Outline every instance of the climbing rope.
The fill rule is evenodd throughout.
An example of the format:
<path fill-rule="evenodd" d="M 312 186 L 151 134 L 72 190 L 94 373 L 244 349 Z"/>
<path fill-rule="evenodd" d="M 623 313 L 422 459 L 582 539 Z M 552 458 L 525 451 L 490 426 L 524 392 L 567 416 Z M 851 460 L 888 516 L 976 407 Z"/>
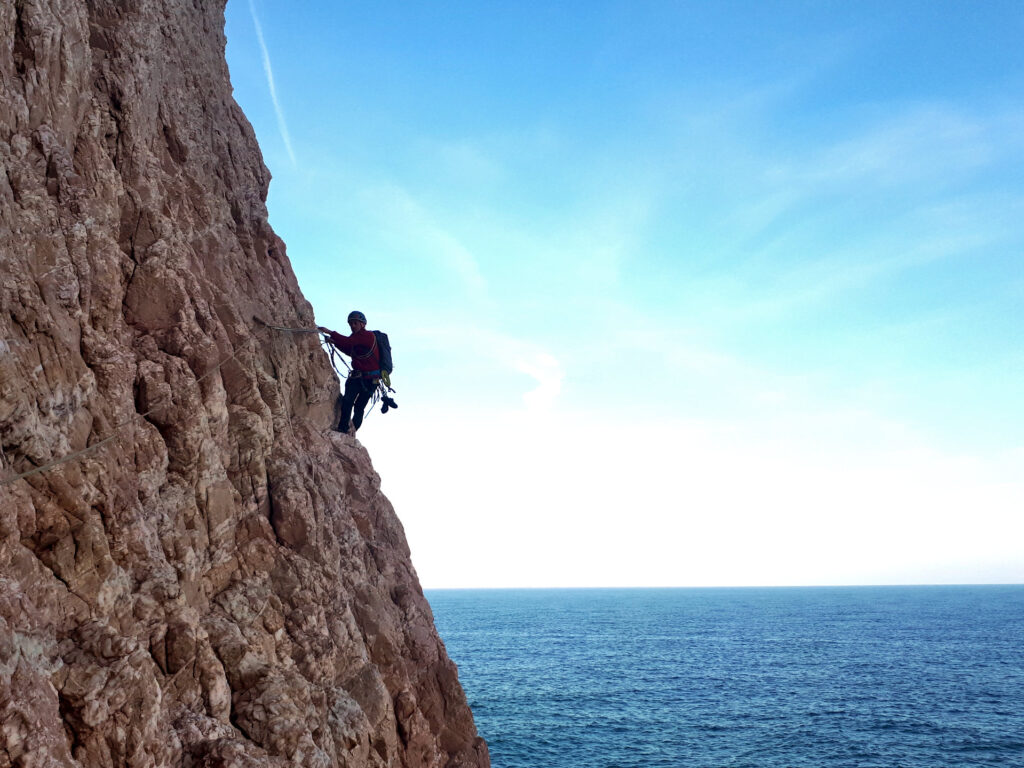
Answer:
<path fill-rule="evenodd" d="M 321 341 L 322 347 L 325 343 L 329 353 L 332 366 L 338 375 L 345 379 L 348 373 L 342 373 L 338 365 L 339 359 L 349 373 L 351 369 L 347 363 L 336 351 L 334 345 L 323 340 Z M 322 333 L 318 328 L 295 328 L 273 325 L 266 322 L 257 316 L 253 316 L 255 321 L 266 328 L 282 332 L 293 333 Z"/>
<path fill-rule="evenodd" d="M 0 480 L 0 488 L 4 487 L 17 481 L 46 471 L 60 465 L 64 464 L 96 450 L 105 444 L 117 438 L 123 428 L 133 423 L 135 416 L 146 417 L 163 405 L 157 405 L 141 414 L 135 414 L 129 419 L 114 427 L 112 434 L 96 443 L 80 450 L 22 473 Z M 240 354 L 244 350 L 240 348 L 219 362 L 196 380 L 197 384 L 204 380 Z"/>
<path fill-rule="evenodd" d="M 338 352 L 336 348 L 328 339 L 326 332 L 320 346 L 326 346 L 332 366 L 338 376 L 344 381 L 351 375 L 352 369 L 344 358 Z M 396 390 L 390 386 L 390 382 L 382 376 L 371 397 L 366 407 L 367 411 L 364 421 L 373 412 L 375 407 L 389 392 L 394 393 Z M 274 330 L 291 333 L 309 333 L 320 332 L 319 328 L 294 328 L 272 325 L 254 316 L 254 320 L 265 327 Z M 344 373 L 339 365 L 339 361 L 344 368 Z"/>
<path fill-rule="evenodd" d="M 318 328 L 294 328 L 278 326 L 267 323 L 258 317 L 254 316 L 254 320 L 260 324 L 270 329 L 284 332 L 297 333 L 318 333 L 320 332 Z"/>
<path fill-rule="evenodd" d="M 345 360 L 337 352 L 336 348 L 328 341 L 326 343 L 330 357 L 331 363 L 335 371 L 342 379 L 346 379 L 349 373 L 351 373 L 351 368 Z M 339 360 L 346 369 L 346 373 L 342 373 L 338 365 Z"/>

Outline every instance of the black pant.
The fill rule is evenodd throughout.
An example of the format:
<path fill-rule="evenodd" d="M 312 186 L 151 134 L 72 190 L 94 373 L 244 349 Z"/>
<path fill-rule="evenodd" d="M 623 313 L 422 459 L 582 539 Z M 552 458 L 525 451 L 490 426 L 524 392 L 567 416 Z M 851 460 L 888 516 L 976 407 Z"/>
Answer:
<path fill-rule="evenodd" d="M 348 431 L 350 418 L 357 431 L 363 422 L 364 411 L 376 388 L 377 379 L 358 377 L 349 377 L 346 381 L 344 394 L 340 397 L 341 407 L 341 418 L 338 430 L 344 432 Z"/>

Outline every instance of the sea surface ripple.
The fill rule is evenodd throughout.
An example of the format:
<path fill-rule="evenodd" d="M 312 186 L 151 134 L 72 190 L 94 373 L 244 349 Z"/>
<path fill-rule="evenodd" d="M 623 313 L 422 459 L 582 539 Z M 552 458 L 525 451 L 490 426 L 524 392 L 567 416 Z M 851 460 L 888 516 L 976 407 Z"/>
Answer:
<path fill-rule="evenodd" d="M 458 668 L 480 732 L 490 744 L 493 768 L 927 768 L 973 766 L 1024 768 L 1024 586 L 703 589 L 487 590 L 428 590 L 439 632 Z"/>

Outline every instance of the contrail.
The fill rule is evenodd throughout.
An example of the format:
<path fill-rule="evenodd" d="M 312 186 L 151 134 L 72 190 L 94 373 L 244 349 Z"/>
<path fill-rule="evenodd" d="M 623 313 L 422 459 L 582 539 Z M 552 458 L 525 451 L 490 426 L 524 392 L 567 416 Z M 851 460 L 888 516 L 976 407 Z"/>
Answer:
<path fill-rule="evenodd" d="M 279 103 L 276 91 L 269 54 L 255 8 L 253 0 L 249 0 L 249 6 L 262 54 L 264 68 L 267 78 L 270 94 L 275 111 L 280 131 L 284 144 L 293 166 L 298 165 L 291 143 L 290 137 L 283 112 Z"/>

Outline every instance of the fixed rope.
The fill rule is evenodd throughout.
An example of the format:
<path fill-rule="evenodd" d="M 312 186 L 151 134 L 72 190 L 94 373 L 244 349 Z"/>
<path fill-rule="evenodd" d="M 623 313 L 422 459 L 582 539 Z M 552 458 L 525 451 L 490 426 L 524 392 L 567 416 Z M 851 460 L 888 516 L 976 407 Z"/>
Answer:
<path fill-rule="evenodd" d="M 318 333 L 320 332 L 318 328 L 294 328 L 272 325 L 264 321 L 258 317 L 254 316 L 254 320 L 267 328 L 283 332 L 296 333 Z"/>
<path fill-rule="evenodd" d="M 69 462 L 94 451 L 109 442 L 117 438 L 123 428 L 132 424 L 137 416 L 142 418 L 146 417 L 163 405 L 157 405 L 141 414 L 135 414 L 129 419 L 114 427 L 113 433 L 107 437 L 85 448 L 22 473 L 0 480 L 0 489 L 17 481 L 49 470 L 53 468 Z M 244 350 L 240 348 L 219 362 L 196 380 L 197 385 L 218 370 L 224 365 L 239 355 Z"/>
<path fill-rule="evenodd" d="M 296 328 L 273 325 L 262 320 L 261 318 L 254 316 L 255 321 L 266 328 L 282 332 L 299 334 L 306 333 L 320 333 L 319 328 Z M 336 354 L 335 347 L 329 343 L 327 345 L 332 365 L 338 375 L 344 379 L 347 376 L 339 369 L 338 362 L 340 360 L 347 371 L 352 371 L 348 364 L 343 358 Z"/>

